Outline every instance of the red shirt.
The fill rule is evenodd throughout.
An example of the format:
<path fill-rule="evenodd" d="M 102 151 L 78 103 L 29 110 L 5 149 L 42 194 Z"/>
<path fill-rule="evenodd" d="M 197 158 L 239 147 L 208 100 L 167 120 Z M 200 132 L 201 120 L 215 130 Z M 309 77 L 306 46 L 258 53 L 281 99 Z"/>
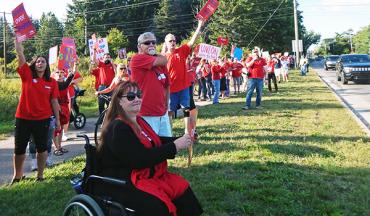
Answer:
<path fill-rule="evenodd" d="M 50 78 L 50 81 L 47 81 L 43 78 L 32 78 L 32 72 L 27 63 L 17 69 L 22 81 L 22 89 L 21 94 L 17 108 L 16 113 L 14 117 L 29 120 L 40 120 L 49 118 L 53 113 L 51 105 L 51 99 L 55 99 L 58 97 L 59 93 L 57 82 L 54 79 Z"/>
<path fill-rule="evenodd" d="M 73 83 L 72 85 L 71 85 L 68 87 L 69 91 L 69 98 L 74 98 L 75 96 L 75 91 Z M 82 77 L 81 76 L 76 70 L 73 80 L 75 80 Z M 68 74 L 67 75 L 68 77 Z"/>
<path fill-rule="evenodd" d="M 191 54 L 191 49 L 186 43 L 178 48 L 175 49 L 174 53 L 167 53 L 166 56 L 168 60 L 167 67 L 170 78 L 171 83 L 170 90 L 171 93 L 178 92 L 188 87 L 189 83 L 187 75 L 186 62 L 187 57 Z"/>
<path fill-rule="evenodd" d="M 236 78 L 241 76 L 242 72 L 243 65 L 239 63 L 233 63 L 232 68 L 232 77 L 235 77 Z"/>
<path fill-rule="evenodd" d="M 275 61 L 271 59 L 267 64 L 268 68 L 268 73 L 274 74 L 274 71 Z"/>
<path fill-rule="evenodd" d="M 167 106 L 166 89 L 170 84 L 166 67 L 153 67 L 153 63 L 157 57 L 144 54 L 138 54 L 133 56 L 130 63 L 131 73 L 131 79 L 138 84 L 143 93 L 142 98 L 142 104 L 141 109 L 139 114 L 142 116 L 163 116 L 167 111 Z"/>
<path fill-rule="evenodd" d="M 253 65 L 248 68 L 248 70 L 250 73 L 249 79 L 250 78 L 256 78 L 263 79 L 264 77 L 264 71 L 263 66 L 267 65 L 265 59 L 261 58 L 258 58 L 253 64 Z M 253 58 L 251 57 L 249 57 L 246 62 L 248 63 L 248 62 L 252 61 Z"/>
<path fill-rule="evenodd" d="M 106 65 L 105 63 L 101 62 L 99 62 L 98 68 L 100 69 L 99 74 L 99 81 L 100 85 L 110 86 L 110 85 L 112 81 L 115 76 L 115 73 L 114 68 L 112 63 Z"/>
<path fill-rule="evenodd" d="M 221 71 L 222 69 L 220 65 L 214 65 L 216 66 L 212 66 L 211 69 L 212 76 L 212 80 L 220 80 L 221 78 Z"/>
<path fill-rule="evenodd" d="M 91 73 L 95 78 L 95 83 L 94 87 L 95 85 L 95 90 L 98 90 L 100 84 L 99 73 L 100 69 L 98 68 L 94 69 L 93 69 Z"/>

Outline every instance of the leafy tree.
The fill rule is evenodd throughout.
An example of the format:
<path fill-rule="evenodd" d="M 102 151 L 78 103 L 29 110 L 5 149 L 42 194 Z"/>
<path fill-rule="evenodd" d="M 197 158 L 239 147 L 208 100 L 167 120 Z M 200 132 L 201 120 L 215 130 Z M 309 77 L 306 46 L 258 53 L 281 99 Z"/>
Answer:
<path fill-rule="evenodd" d="M 9 63 L 15 58 L 15 54 L 12 52 L 11 52 L 14 48 L 14 38 L 13 34 L 14 34 L 10 26 L 8 20 L 6 23 L 6 42 L 5 40 L 6 46 L 6 55 L 7 63 Z M 0 57 L 2 58 L 4 58 L 4 39 L 3 34 L 4 26 L 4 22 L 3 18 L 0 18 Z M 1 63 L 3 64 L 3 59 L 2 59 Z"/>
<path fill-rule="evenodd" d="M 316 44 L 320 41 L 321 35 L 312 31 L 308 31 L 305 29 L 304 28 L 303 40 L 302 38 L 303 46 L 303 50 L 305 55 L 307 51 L 307 50 L 311 45 Z"/>
<path fill-rule="evenodd" d="M 109 49 L 112 56 L 115 57 L 118 55 L 118 50 L 127 46 L 128 44 L 129 43 L 127 38 L 122 31 L 121 31 L 116 28 L 112 28 L 109 32 L 107 39 L 109 45 Z"/>
<path fill-rule="evenodd" d="M 353 38 L 353 43 L 355 48 L 355 52 L 358 53 L 370 54 L 370 25 L 368 25 L 360 30 Z"/>
<path fill-rule="evenodd" d="M 80 55 L 85 53 L 85 47 L 86 49 L 87 47 L 87 43 L 85 43 L 85 21 L 83 17 L 76 17 L 76 19 L 72 22 L 73 21 L 67 19 L 66 23 L 65 24 L 64 36 L 66 37 L 70 37 L 75 39 L 76 46 L 77 52 Z M 88 49 L 86 50 L 87 52 L 88 50 Z"/>

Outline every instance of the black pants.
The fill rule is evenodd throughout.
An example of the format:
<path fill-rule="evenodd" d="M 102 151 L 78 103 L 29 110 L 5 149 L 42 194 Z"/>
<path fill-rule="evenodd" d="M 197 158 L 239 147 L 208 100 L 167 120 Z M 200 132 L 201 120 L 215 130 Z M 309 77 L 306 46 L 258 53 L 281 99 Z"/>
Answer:
<path fill-rule="evenodd" d="M 105 100 L 104 98 L 98 97 L 98 102 L 99 114 L 101 114 L 109 105 L 109 101 Z M 108 87 L 104 85 L 100 85 L 98 89 L 99 91 L 103 90 L 107 88 Z M 110 93 L 109 93 L 103 95 L 111 96 L 111 91 Z"/>
<path fill-rule="evenodd" d="M 202 77 L 201 80 L 202 86 L 202 90 L 203 98 L 206 99 L 207 99 L 207 82 L 205 77 Z"/>
<path fill-rule="evenodd" d="M 15 127 L 15 146 L 14 153 L 17 155 L 21 155 L 25 154 L 28 143 L 32 135 L 35 144 L 37 152 L 40 153 L 45 152 L 47 149 L 48 131 L 49 133 L 50 118 L 45 119 L 41 120 L 28 120 L 16 118 Z"/>
<path fill-rule="evenodd" d="M 274 83 L 275 92 L 279 91 L 278 90 L 278 88 L 275 74 L 273 73 L 269 73 L 268 76 L 268 86 L 269 92 L 272 92 L 271 81 L 272 79 Z"/>

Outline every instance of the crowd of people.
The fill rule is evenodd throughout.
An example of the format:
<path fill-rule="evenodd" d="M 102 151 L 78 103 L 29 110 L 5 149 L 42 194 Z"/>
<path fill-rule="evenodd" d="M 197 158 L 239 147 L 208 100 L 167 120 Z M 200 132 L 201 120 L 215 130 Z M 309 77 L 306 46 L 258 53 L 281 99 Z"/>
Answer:
<path fill-rule="evenodd" d="M 289 81 L 289 67 L 294 64 L 292 56 L 277 54 L 262 56 L 261 48 L 255 47 L 250 54 L 241 59 L 226 57 L 215 59 L 199 59 L 192 49 L 204 25 L 203 21 L 199 21 L 198 25 L 189 42 L 178 47 L 175 34 L 167 34 L 160 54 L 156 52 L 157 38 L 152 32 L 146 32 L 140 35 L 137 40 L 138 53 L 127 59 L 127 64 L 115 64 L 108 52 L 101 60 L 97 59 L 95 48 L 93 54 L 93 64 L 89 71 L 95 78 L 95 96 L 104 95 L 111 97 L 110 102 L 98 96 L 99 113 L 107 110 L 102 132 L 100 138 L 102 142 L 97 148 L 100 162 L 100 175 L 111 177 L 129 179 L 131 188 L 124 195 L 120 193 L 116 195 L 118 199 L 135 209 L 140 202 L 141 215 L 201 215 L 202 209 L 187 181 L 183 177 L 167 171 L 167 159 L 173 159 L 180 150 L 187 149 L 192 153 L 192 146 L 198 137 L 196 125 L 198 111 L 195 105 L 194 96 L 200 101 L 210 101 L 214 104 L 219 104 L 221 100 L 246 91 L 246 103 L 242 110 L 251 110 L 251 98 L 256 91 L 256 109 L 262 109 L 262 87 L 267 83 L 269 92 L 278 93 L 278 83 Z M 82 77 L 77 71 L 78 63 L 77 58 L 69 70 L 55 70 L 52 74 L 46 58 L 40 56 L 28 65 L 24 57 L 22 44 L 16 41 L 15 45 L 19 64 L 18 72 L 22 81 L 22 91 L 16 114 L 14 162 L 14 173 L 12 184 L 21 181 L 23 177 L 23 166 L 26 148 L 29 143 L 32 160 L 32 170 L 37 170 L 37 181 L 43 181 L 43 171 L 46 165 L 52 165 L 51 155 L 59 156 L 69 152 L 62 145 L 63 135 L 68 129 L 71 107 L 75 93 L 75 85 L 82 81 Z M 172 120 L 180 108 L 184 112 L 184 136 L 174 137 L 172 131 Z M 302 75 L 307 72 L 307 64 L 302 62 Z M 56 148 L 52 152 L 52 142 Z"/>

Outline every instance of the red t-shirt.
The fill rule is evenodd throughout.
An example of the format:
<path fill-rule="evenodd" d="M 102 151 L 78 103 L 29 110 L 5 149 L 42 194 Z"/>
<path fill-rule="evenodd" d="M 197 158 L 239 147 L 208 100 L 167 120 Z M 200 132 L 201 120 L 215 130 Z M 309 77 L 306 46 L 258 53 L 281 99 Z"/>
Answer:
<path fill-rule="evenodd" d="M 106 65 L 105 63 L 101 62 L 99 62 L 98 68 L 100 69 L 99 72 L 99 81 L 100 85 L 110 86 L 111 83 L 114 77 L 115 77 L 115 73 L 114 68 L 112 63 Z"/>
<path fill-rule="evenodd" d="M 130 63 L 131 73 L 131 79 L 138 84 L 143 93 L 142 98 L 142 104 L 141 109 L 139 114 L 142 116 L 163 116 L 167 111 L 167 106 L 166 89 L 170 84 L 166 67 L 153 67 L 153 63 L 157 57 L 144 54 L 138 54 L 133 56 Z"/>
<path fill-rule="evenodd" d="M 259 58 L 259 59 L 255 61 L 253 65 L 248 68 L 248 70 L 250 73 L 249 79 L 250 78 L 258 78 L 263 79 L 264 77 L 264 71 L 263 66 L 267 65 L 265 59 L 261 58 Z M 247 63 L 251 61 L 252 61 L 253 58 L 252 57 L 248 57 L 247 61 L 246 61 Z"/>
<path fill-rule="evenodd" d="M 221 78 L 221 69 L 222 69 L 220 65 L 214 65 L 216 66 L 212 66 L 211 69 L 212 76 L 212 80 L 220 80 Z"/>
<path fill-rule="evenodd" d="M 274 74 L 274 70 L 275 62 L 274 60 L 270 60 L 267 64 L 268 68 L 268 73 Z"/>
<path fill-rule="evenodd" d="M 93 69 L 91 73 L 95 78 L 95 82 L 94 87 L 95 85 L 95 90 L 98 90 L 100 84 L 99 73 L 100 69 L 98 68 L 94 68 L 96 69 Z"/>
<path fill-rule="evenodd" d="M 51 99 L 55 99 L 58 97 L 59 93 L 57 82 L 54 79 L 50 78 L 50 81 L 47 81 L 43 78 L 32 78 L 32 71 L 26 63 L 17 69 L 22 81 L 22 89 L 20 99 L 17 108 L 16 113 L 14 117 L 29 120 L 40 120 L 49 118 L 53 113 L 51 105 Z"/>
<path fill-rule="evenodd" d="M 233 63 L 232 68 L 232 77 L 235 77 L 236 78 L 241 76 L 242 72 L 243 65 L 239 63 Z"/>
<path fill-rule="evenodd" d="M 187 78 L 186 60 L 189 54 L 190 56 L 191 52 L 191 49 L 186 43 L 178 48 L 175 49 L 174 53 L 167 53 L 166 56 L 168 60 L 167 67 L 170 78 L 171 83 L 170 90 L 171 93 L 178 92 L 188 87 L 189 86 L 189 82 Z"/>
<path fill-rule="evenodd" d="M 221 78 L 225 78 L 226 76 L 227 71 L 223 65 L 221 68 L 220 74 L 221 76 Z"/>
<path fill-rule="evenodd" d="M 73 84 L 71 86 L 70 84 L 68 88 L 69 90 L 69 98 L 71 98 L 75 97 L 75 90 Z M 76 70 L 73 80 L 75 80 L 82 77 L 81 76 Z M 68 74 L 67 75 L 68 77 Z"/>

